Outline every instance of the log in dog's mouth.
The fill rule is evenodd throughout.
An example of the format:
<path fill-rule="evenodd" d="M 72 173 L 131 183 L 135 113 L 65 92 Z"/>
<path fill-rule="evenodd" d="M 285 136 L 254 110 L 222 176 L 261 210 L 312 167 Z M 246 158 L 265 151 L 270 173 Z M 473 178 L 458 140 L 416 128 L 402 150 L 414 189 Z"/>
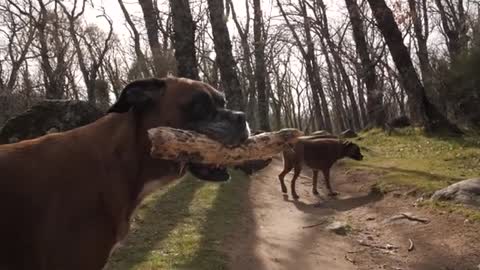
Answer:
<path fill-rule="evenodd" d="M 237 147 L 246 142 L 250 135 L 250 130 L 247 123 L 243 122 L 240 126 L 233 125 L 229 128 L 225 128 L 224 125 L 220 125 L 221 129 L 217 129 L 215 125 L 205 125 L 195 129 L 194 131 L 198 132 L 222 144 L 227 147 Z M 213 182 L 224 182 L 230 180 L 231 177 L 226 166 L 191 162 L 188 164 L 188 168 L 191 174 L 201 180 Z"/>
<path fill-rule="evenodd" d="M 240 134 L 241 137 L 234 143 L 229 143 L 195 131 L 165 127 L 149 129 L 148 134 L 152 144 L 150 154 L 152 158 L 174 161 L 179 165 L 179 175 L 183 175 L 187 171 L 200 180 L 219 182 L 229 181 L 230 177 L 228 167 L 241 168 L 251 168 L 252 162 L 255 167 L 260 160 L 260 166 L 263 166 L 264 161 L 270 159 L 287 148 L 299 138 L 303 133 L 296 129 L 283 129 L 279 131 L 259 134 L 250 137 L 249 134 Z"/>
<path fill-rule="evenodd" d="M 230 175 L 226 167 L 222 166 L 212 165 L 208 165 L 195 163 L 191 163 L 187 165 L 190 172 L 192 174 L 196 177 L 201 180 L 213 182 L 224 182 L 229 180 L 230 179 Z"/>

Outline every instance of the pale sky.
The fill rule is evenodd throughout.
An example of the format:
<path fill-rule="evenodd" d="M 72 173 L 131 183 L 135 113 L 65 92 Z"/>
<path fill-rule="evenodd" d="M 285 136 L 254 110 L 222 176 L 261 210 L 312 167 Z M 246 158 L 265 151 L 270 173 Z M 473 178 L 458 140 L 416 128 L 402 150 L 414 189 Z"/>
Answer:
<path fill-rule="evenodd" d="M 95 0 L 94 3 L 95 4 L 94 8 L 88 7 L 85 16 L 87 22 L 96 24 L 102 28 L 108 31 L 108 25 L 104 18 L 95 18 L 102 13 L 101 8 L 103 6 L 108 14 L 114 22 L 114 30 L 117 35 L 125 38 L 129 38 L 129 33 L 125 25 L 124 16 L 120 8 L 117 0 Z M 339 19 L 343 20 L 342 16 L 346 12 L 343 1 L 325 0 L 327 7 L 329 19 L 332 24 L 337 23 Z M 139 18 L 143 18 L 140 6 L 137 0 L 124 0 L 124 4 L 129 11 L 131 15 Z M 275 7 L 275 0 L 262 0 L 262 8 L 265 17 L 279 15 Z M 245 2 L 242 0 L 233 0 L 234 6 L 238 17 L 244 18 L 245 14 Z M 228 22 L 229 30 L 231 35 L 236 35 L 236 29 L 232 19 L 230 18 Z M 168 3 L 168 0 L 158 0 L 159 5 Z M 254 12 L 253 11 L 252 5 L 250 5 L 250 13 Z"/>

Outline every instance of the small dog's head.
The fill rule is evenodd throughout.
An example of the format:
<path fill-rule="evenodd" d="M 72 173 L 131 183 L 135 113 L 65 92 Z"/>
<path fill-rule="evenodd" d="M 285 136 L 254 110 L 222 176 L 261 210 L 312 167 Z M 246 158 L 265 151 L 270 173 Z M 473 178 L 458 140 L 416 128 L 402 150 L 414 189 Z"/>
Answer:
<path fill-rule="evenodd" d="M 244 113 L 226 109 L 225 98 L 223 94 L 206 83 L 183 78 L 170 77 L 163 79 L 149 79 L 134 81 L 126 86 L 115 104 L 109 109 L 108 113 L 122 113 L 134 111 L 138 117 L 139 128 L 146 133 L 147 129 L 163 126 L 181 129 L 192 130 L 204 134 L 213 139 L 230 146 L 239 145 L 249 137 L 249 130 Z M 197 164 L 189 164 L 190 171 L 200 179 L 218 181 L 228 180 L 229 176 L 226 168 L 218 168 L 214 166 L 208 166 Z"/>
<path fill-rule="evenodd" d="M 356 144 L 349 141 L 347 141 L 343 143 L 345 156 L 353 159 L 358 161 L 363 160 L 363 156 L 361 153 L 360 147 Z"/>

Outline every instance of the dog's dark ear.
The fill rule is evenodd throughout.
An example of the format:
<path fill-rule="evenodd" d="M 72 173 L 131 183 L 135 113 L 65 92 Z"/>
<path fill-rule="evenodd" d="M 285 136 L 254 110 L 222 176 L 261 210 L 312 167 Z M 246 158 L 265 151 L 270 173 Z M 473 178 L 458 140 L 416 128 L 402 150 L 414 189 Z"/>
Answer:
<path fill-rule="evenodd" d="M 165 81 L 158 79 L 146 79 L 144 80 L 139 80 L 129 83 L 122 91 L 116 102 L 111 106 L 107 113 L 122 113 L 127 112 L 131 109 L 141 111 L 146 109 L 154 105 L 154 97 L 160 95 L 163 91 L 165 87 Z"/>
<path fill-rule="evenodd" d="M 346 148 L 350 147 L 350 145 L 351 147 L 353 143 L 349 141 L 344 141 L 343 144 L 345 147 Z"/>

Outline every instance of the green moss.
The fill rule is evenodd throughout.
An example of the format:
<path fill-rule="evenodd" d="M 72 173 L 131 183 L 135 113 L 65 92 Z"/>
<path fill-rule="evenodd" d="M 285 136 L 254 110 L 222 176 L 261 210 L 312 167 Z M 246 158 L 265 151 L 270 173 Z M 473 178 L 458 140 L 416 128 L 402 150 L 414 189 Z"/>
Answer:
<path fill-rule="evenodd" d="M 242 213 L 245 195 L 248 189 L 249 179 L 241 172 L 232 172 L 232 180 L 222 184 L 201 182 L 189 176 L 154 194 L 145 201 L 137 212 L 129 235 L 124 246 L 115 252 L 109 263 L 107 269 L 123 270 L 130 269 L 134 270 L 167 269 L 226 269 L 228 262 L 228 257 L 223 248 L 223 241 L 233 229 Z"/>
<path fill-rule="evenodd" d="M 380 188 L 388 190 L 397 186 L 414 187 L 428 193 L 449 185 L 455 182 L 480 175 L 480 138 L 476 137 L 459 138 L 437 137 L 428 137 L 419 129 L 406 128 L 401 130 L 390 136 L 378 129 L 363 133 L 356 141 L 361 147 L 366 159 L 361 162 L 350 162 L 351 166 L 382 172 L 378 184 Z"/>
<path fill-rule="evenodd" d="M 406 188 L 413 188 L 425 193 L 430 194 L 453 183 L 480 175 L 480 137 L 461 137 L 427 136 L 419 129 L 406 128 L 399 130 L 390 136 L 378 129 L 368 131 L 362 134 L 355 140 L 361 147 L 366 158 L 361 162 L 349 161 L 349 166 L 363 170 L 370 170 L 376 172 L 379 176 L 375 187 L 382 192 L 386 192 Z M 476 211 L 454 203 L 425 201 L 421 205 L 459 214 L 473 221 L 480 221 L 480 213 Z"/>
<path fill-rule="evenodd" d="M 474 209 L 468 208 L 462 205 L 444 201 L 433 201 L 429 200 L 423 202 L 419 204 L 419 206 L 432 208 L 436 209 L 440 209 L 449 213 L 455 213 L 462 214 L 466 218 L 473 222 L 480 222 L 480 213 L 478 210 Z"/>

